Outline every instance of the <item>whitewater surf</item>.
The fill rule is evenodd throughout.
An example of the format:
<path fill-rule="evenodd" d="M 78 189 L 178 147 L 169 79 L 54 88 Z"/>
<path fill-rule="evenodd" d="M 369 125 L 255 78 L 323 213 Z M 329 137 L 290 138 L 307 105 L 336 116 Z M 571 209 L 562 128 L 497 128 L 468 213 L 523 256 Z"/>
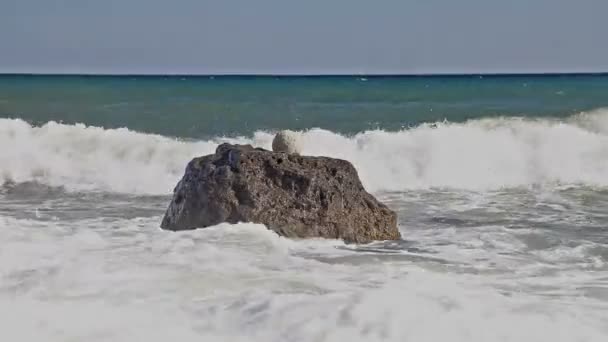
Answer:
<path fill-rule="evenodd" d="M 355 165 L 365 186 L 374 191 L 404 191 L 410 189 L 447 188 L 477 190 L 548 184 L 608 186 L 608 111 L 603 109 L 590 113 L 579 114 L 563 120 L 533 120 L 521 118 L 480 119 L 461 123 L 438 122 L 395 132 L 378 130 L 349 135 L 343 135 L 320 129 L 312 129 L 302 132 L 303 153 L 309 155 L 324 155 L 349 160 Z M 40 126 L 33 126 L 20 119 L 0 119 L 0 145 L 15 147 L 3 149 L 0 153 L 0 174 L 3 181 L 22 182 L 33 181 L 52 186 L 61 186 L 74 191 L 92 190 L 136 194 L 168 194 L 182 174 L 185 164 L 194 157 L 213 153 L 216 146 L 222 142 L 249 144 L 271 150 L 273 132 L 255 132 L 251 137 L 219 138 L 203 141 L 193 141 L 137 132 L 126 129 L 105 129 L 82 124 L 68 125 L 50 122 Z"/>

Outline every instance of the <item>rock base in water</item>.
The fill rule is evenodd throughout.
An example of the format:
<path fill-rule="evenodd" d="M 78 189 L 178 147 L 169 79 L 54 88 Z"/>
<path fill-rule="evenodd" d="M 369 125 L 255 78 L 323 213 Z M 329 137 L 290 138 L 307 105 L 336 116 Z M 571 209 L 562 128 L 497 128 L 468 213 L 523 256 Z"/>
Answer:
<path fill-rule="evenodd" d="M 193 159 L 187 166 L 184 176 L 175 188 L 173 197 L 160 227 L 169 230 L 184 230 L 207 227 L 224 222 L 232 223 L 247 222 L 263 224 L 283 236 L 295 238 L 305 238 L 318 237 L 343 240 L 347 242 L 366 243 L 375 240 L 392 240 L 400 238 L 396 214 L 365 191 L 352 164 L 347 161 L 325 157 L 315 157 L 273 152 L 245 145 L 221 144 L 215 154 Z"/>

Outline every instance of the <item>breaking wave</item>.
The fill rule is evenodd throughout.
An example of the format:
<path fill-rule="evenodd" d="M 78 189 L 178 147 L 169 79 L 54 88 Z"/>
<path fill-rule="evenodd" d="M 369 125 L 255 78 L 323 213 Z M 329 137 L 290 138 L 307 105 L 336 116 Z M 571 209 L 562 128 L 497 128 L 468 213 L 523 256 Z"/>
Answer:
<path fill-rule="evenodd" d="M 564 120 L 509 118 L 489 118 L 460 123 L 434 123 L 396 132 L 377 130 L 346 136 L 322 129 L 312 129 L 302 132 L 303 153 L 309 155 L 325 155 L 349 160 L 355 165 L 366 188 L 372 191 L 398 191 L 423 188 L 449 188 L 478 190 L 546 184 L 580 184 L 588 186 L 608 186 L 608 110 L 600 109 L 592 112 L 579 114 Z M 273 132 L 255 132 L 252 137 L 228 138 L 219 137 L 208 141 L 188 141 L 123 129 L 106 129 L 79 124 L 71 125 L 49 122 L 41 126 L 33 126 L 20 119 L 0 119 L 0 182 L 7 183 L 36 182 L 52 186 L 61 186 L 73 191 L 105 191 L 138 194 L 168 194 L 182 175 L 186 163 L 193 157 L 212 153 L 220 142 L 246 143 L 270 149 Z"/>

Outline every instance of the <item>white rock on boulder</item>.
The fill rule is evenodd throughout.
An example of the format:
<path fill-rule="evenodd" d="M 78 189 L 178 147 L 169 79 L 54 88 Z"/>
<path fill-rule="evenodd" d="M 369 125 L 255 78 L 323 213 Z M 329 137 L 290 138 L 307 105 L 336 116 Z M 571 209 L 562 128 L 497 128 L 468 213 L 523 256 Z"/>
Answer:
<path fill-rule="evenodd" d="M 288 130 L 282 130 L 276 134 L 272 142 L 272 148 L 274 152 L 285 152 L 291 154 L 301 154 L 301 144 L 299 134 L 295 132 Z"/>

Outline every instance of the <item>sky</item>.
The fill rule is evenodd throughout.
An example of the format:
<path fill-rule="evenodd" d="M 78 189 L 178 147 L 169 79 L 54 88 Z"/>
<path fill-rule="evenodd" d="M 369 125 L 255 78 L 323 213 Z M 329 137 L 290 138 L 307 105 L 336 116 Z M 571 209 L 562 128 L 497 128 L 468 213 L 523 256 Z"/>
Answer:
<path fill-rule="evenodd" d="M 175 74 L 404 74 L 569 72 L 608 72 L 608 0 L 273 0 L 0 0 L 0 73 Z"/>

